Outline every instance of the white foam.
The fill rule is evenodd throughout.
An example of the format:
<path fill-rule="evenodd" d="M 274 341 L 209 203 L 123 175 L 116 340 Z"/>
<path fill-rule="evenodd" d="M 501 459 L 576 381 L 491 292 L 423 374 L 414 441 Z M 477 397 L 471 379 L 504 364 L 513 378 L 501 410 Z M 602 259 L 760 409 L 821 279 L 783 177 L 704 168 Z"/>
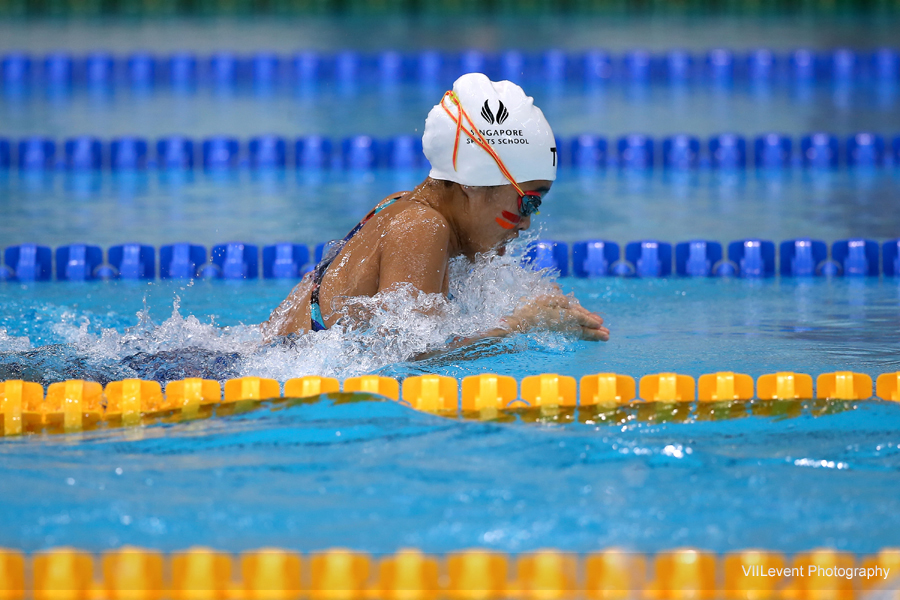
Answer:
<path fill-rule="evenodd" d="M 32 349 L 30 339 L 26 336 L 17 337 L 8 335 L 6 328 L 0 328 L 0 352 L 17 352 L 26 351 Z"/>
<path fill-rule="evenodd" d="M 240 355 L 238 372 L 243 375 L 270 377 L 280 381 L 311 374 L 342 378 L 372 372 L 444 347 L 455 337 L 470 337 L 499 326 L 503 317 L 510 314 L 521 301 L 554 291 L 553 278 L 546 272 L 537 272 L 520 266 L 525 245 L 534 235 L 510 245 L 504 257 L 494 254 L 479 256 L 475 263 L 455 258 L 450 265 L 451 302 L 439 294 L 423 294 L 406 285 L 370 298 L 356 298 L 343 309 L 348 312 L 360 311 L 370 315 L 368 321 L 353 328 L 338 324 L 326 331 L 309 333 L 284 341 L 266 344 L 258 326 L 216 327 L 214 323 L 203 323 L 194 315 L 181 316 L 177 297 L 171 317 L 159 324 L 153 324 L 146 307 L 137 313 L 138 323 L 122 333 L 110 328 L 92 333 L 89 319 L 70 314 L 54 327 L 54 332 L 76 348 L 77 352 L 93 359 L 119 360 L 136 354 L 195 349 Z M 525 347 L 544 347 L 559 351 L 571 346 L 572 339 L 560 334 L 528 334 L 529 342 Z"/>

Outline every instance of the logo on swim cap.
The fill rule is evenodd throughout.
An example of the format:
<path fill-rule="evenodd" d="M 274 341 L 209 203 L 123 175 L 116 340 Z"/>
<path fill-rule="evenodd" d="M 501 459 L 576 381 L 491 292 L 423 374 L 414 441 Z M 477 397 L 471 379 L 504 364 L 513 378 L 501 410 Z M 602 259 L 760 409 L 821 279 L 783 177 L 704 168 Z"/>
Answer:
<path fill-rule="evenodd" d="M 488 100 L 485 100 L 481 113 L 482 116 L 490 125 L 495 123 L 499 125 L 506 121 L 509 115 L 508 111 L 501 100 L 499 103 L 496 119 L 490 109 Z"/>
<path fill-rule="evenodd" d="M 553 148 L 557 146 L 554 134 L 542 112 L 517 84 L 507 81 L 492 82 L 482 73 L 469 73 L 458 78 L 452 88 L 430 112 L 426 120 L 423 138 L 423 151 L 431 166 L 429 177 L 474 186 L 494 186 L 507 184 L 512 181 L 555 180 L 558 160 Z"/>

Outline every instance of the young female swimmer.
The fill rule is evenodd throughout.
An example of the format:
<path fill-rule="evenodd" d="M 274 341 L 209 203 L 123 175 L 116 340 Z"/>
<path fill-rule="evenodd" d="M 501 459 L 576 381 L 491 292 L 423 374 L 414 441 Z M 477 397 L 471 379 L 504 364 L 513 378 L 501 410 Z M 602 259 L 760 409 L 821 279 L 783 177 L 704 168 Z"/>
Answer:
<path fill-rule="evenodd" d="M 449 259 L 462 255 L 473 261 L 478 253 L 504 250 L 505 244 L 530 226 L 532 216 L 556 178 L 556 151 L 554 134 L 542 113 L 520 87 L 508 81 L 492 82 L 484 75 L 474 73 L 461 76 L 427 116 L 423 142 L 424 151 L 432 166 L 429 176 L 412 191 L 395 194 L 381 201 L 341 242 L 332 246 L 318 266 L 303 279 L 272 314 L 264 329 L 268 337 L 328 329 L 347 312 L 338 310 L 347 298 L 369 296 L 407 284 L 424 293 L 449 295 Z M 607 341 L 610 335 L 600 316 L 583 308 L 575 298 L 559 293 L 538 297 L 513 309 L 499 327 L 469 339 L 455 341 L 455 347 L 481 339 L 538 329 L 571 332 L 588 341 Z"/>

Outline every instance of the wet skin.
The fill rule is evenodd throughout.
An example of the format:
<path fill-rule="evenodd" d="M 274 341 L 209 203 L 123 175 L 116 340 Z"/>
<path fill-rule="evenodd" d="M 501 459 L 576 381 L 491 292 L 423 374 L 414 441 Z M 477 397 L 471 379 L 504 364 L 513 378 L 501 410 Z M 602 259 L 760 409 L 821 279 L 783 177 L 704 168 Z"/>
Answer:
<path fill-rule="evenodd" d="M 320 305 L 325 324 L 329 327 L 339 318 L 344 299 L 362 296 L 370 297 L 401 284 L 411 284 L 422 292 L 447 294 L 449 290 L 449 260 L 460 255 L 474 261 L 477 254 L 492 251 L 503 251 L 505 244 L 530 227 L 531 217 L 519 217 L 517 191 L 511 186 L 473 187 L 426 178 L 424 182 L 373 217 L 345 246 L 324 275 L 319 291 Z M 457 341 L 456 346 L 487 337 L 496 337 L 536 329 L 573 332 L 585 340 L 606 341 L 610 335 L 600 316 L 585 309 L 572 297 L 559 294 L 537 297 L 510 309 L 503 326 L 472 339 Z M 306 276 L 274 312 L 264 327 L 267 337 L 307 331 L 310 327 L 311 276 Z M 519 184 L 523 191 L 548 192 L 553 182 L 535 179 Z"/>

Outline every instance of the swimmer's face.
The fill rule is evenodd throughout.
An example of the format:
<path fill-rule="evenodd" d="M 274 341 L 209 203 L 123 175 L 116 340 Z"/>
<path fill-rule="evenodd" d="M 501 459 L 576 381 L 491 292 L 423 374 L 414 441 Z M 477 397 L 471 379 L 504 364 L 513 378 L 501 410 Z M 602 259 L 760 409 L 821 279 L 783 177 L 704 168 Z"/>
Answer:
<path fill-rule="evenodd" d="M 475 193 L 470 194 L 471 219 L 469 225 L 469 246 L 472 254 L 496 249 L 502 251 L 507 243 L 518 236 L 520 231 L 526 230 L 530 227 L 532 215 L 522 216 L 519 211 L 519 195 L 512 185 L 505 185 L 483 188 L 467 188 Z M 546 180 L 532 180 L 520 184 L 520 188 L 526 192 L 535 192 L 544 195 L 550 190 L 553 182 Z"/>

